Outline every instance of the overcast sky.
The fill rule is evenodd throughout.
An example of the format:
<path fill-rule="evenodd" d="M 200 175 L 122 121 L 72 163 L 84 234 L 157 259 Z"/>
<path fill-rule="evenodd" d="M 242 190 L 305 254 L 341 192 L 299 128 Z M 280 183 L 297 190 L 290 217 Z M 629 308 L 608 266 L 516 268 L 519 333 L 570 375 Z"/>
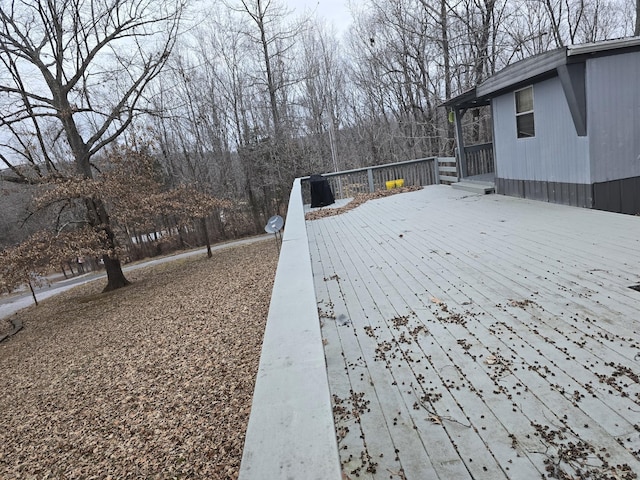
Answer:
<path fill-rule="evenodd" d="M 327 23 L 335 26 L 338 33 L 343 34 L 351 22 L 351 14 L 348 7 L 348 0 L 286 0 L 284 1 L 298 14 L 317 12 L 318 17 L 326 19 Z"/>

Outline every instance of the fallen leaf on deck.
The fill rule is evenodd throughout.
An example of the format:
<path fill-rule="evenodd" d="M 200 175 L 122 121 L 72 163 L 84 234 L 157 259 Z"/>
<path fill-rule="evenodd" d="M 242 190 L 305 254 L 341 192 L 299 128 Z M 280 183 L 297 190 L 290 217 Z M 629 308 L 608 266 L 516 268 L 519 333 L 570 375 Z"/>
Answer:
<path fill-rule="evenodd" d="M 417 191 L 422 189 L 422 186 L 406 186 L 408 187 L 397 188 L 390 190 L 382 190 L 371 193 L 365 193 L 357 194 L 354 199 L 344 206 L 336 208 L 324 208 L 317 210 L 310 211 L 305 214 L 305 220 L 310 221 L 341 214 L 353 209 L 370 200 L 378 199 L 397 194 Z"/>
<path fill-rule="evenodd" d="M 441 425 L 442 423 L 441 419 L 439 416 L 435 415 L 432 415 L 427 418 L 434 424 Z"/>
<path fill-rule="evenodd" d="M 498 362 L 498 358 L 494 355 L 489 355 L 485 358 L 485 362 L 489 365 L 493 365 L 497 363 Z"/>

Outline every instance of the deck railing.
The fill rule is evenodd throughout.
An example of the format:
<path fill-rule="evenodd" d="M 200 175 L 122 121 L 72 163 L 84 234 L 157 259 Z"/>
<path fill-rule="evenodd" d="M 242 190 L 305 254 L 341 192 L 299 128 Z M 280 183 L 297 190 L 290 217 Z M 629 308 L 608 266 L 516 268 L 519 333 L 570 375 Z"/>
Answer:
<path fill-rule="evenodd" d="M 285 480 L 289 479 L 322 480 L 341 480 L 340 463 L 315 292 L 309 247 L 302 202 L 300 181 L 296 179 L 291 192 L 285 230 L 274 283 L 242 458 L 239 480 Z"/>
<path fill-rule="evenodd" d="M 303 198 L 309 203 L 310 191 L 308 177 L 295 180 L 290 196 L 285 229 L 271 300 L 240 469 L 239 480 L 284 480 L 289 479 L 322 480 L 341 480 L 341 470 L 314 285 L 304 213 Z M 349 198 L 360 192 L 371 192 L 385 188 L 388 180 L 404 179 L 406 186 L 438 184 L 437 158 L 433 157 L 323 175 L 331 184 L 336 198 Z"/>
<path fill-rule="evenodd" d="M 487 143 L 464 147 L 464 154 L 466 165 L 466 177 L 490 173 L 494 173 L 494 158 L 493 143 Z"/>
<path fill-rule="evenodd" d="M 386 188 L 386 182 L 391 180 L 404 179 L 404 186 L 423 186 L 439 183 L 437 167 L 437 157 L 424 158 L 344 171 L 322 174 L 329 182 L 336 199 L 351 198 L 360 193 L 369 193 Z M 309 177 L 301 178 L 304 203 L 310 203 L 310 196 Z"/>

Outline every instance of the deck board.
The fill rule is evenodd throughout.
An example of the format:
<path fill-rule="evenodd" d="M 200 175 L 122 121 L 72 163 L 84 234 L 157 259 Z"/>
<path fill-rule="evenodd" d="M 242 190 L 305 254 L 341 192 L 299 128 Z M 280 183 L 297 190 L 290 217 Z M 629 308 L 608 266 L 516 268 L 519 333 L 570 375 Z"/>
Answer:
<path fill-rule="evenodd" d="M 480 197 L 437 185 L 415 192 L 372 201 L 341 215 L 307 222 L 317 298 L 320 309 L 330 387 L 335 398 L 345 402 L 355 393 L 368 403 L 362 413 L 336 419 L 344 473 L 350 478 L 447 479 L 451 478 L 522 479 L 584 474 L 590 470 L 625 479 L 626 470 L 640 474 L 640 322 L 637 317 L 640 293 L 627 288 L 640 280 L 640 218 L 493 195 Z"/>
<path fill-rule="evenodd" d="M 395 426 L 393 419 L 398 417 L 396 410 L 405 411 L 406 418 L 406 408 L 396 389 L 374 389 L 371 383 L 371 378 L 376 378 L 379 384 L 382 379 L 389 384 L 393 381 L 375 360 L 375 348 L 367 345 L 369 336 L 365 335 L 354 335 L 350 327 L 354 324 L 372 324 L 361 314 L 364 310 L 359 302 L 354 302 L 348 307 L 344 302 L 344 295 L 350 295 L 352 288 L 350 284 L 340 281 L 348 275 L 342 268 L 335 268 L 331 276 L 323 277 L 323 281 L 334 308 L 333 319 L 327 317 L 323 331 L 327 331 L 327 348 L 335 339 L 330 336 L 336 331 L 344 348 L 345 374 L 351 378 L 351 387 L 356 394 L 363 394 L 371 411 L 361 417 L 361 428 L 366 445 L 366 450 L 372 460 L 366 465 L 367 469 L 371 462 L 376 463 L 374 470 L 384 472 L 400 472 L 403 467 L 399 462 L 400 457 L 407 455 L 421 466 L 422 471 L 428 467 L 429 461 L 424 449 L 419 449 L 420 439 L 413 429 L 397 437 L 397 444 L 393 440 L 389 431 L 390 426 L 398 427 L 398 421 Z M 345 438 L 343 442 L 349 452 L 362 447 L 361 442 L 357 438 L 354 445 Z M 379 406 L 380 404 L 397 405 L 393 412 L 389 412 Z M 351 461 L 347 461 L 345 470 L 348 474 L 352 472 Z M 386 444 L 380 442 L 385 436 L 389 438 Z M 342 392 L 344 399 L 352 392 Z M 405 470 L 411 471 L 411 467 L 406 465 Z"/>

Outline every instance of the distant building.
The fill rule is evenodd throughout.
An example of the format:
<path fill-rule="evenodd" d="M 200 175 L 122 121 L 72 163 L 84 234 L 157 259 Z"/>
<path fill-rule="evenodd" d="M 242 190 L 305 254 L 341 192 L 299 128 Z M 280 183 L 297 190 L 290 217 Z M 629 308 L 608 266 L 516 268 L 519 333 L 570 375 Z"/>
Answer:
<path fill-rule="evenodd" d="M 512 64 L 470 90 L 444 103 L 455 115 L 459 157 L 459 174 L 462 178 L 480 174 L 494 173 L 496 191 L 502 194 L 596 209 L 633 214 L 640 213 L 640 37 L 635 37 L 559 48 Z M 491 105 L 493 128 L 492 161 L 484 162 L 479 170 L 473 157 L 478 148 L 465 147 L 462 136 L 461 118 L 465 111 L 481 105 Z"/>

